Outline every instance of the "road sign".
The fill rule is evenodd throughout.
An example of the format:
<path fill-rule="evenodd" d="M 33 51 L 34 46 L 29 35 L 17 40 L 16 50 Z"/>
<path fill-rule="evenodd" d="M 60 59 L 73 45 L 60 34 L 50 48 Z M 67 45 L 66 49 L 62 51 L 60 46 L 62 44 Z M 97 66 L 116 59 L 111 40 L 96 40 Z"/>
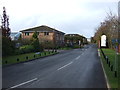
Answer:
<path fill-rule="evenodd" d="M 106 47 L 106 35 L 102 35 L 101 38 L 101 47 Z"/>

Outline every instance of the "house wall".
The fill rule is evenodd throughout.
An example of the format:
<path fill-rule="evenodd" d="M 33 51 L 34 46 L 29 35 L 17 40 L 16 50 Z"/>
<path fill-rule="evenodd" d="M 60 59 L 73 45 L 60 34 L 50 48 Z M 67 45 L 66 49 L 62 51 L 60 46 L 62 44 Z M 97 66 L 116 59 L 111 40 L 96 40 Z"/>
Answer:
<path fill-rule="evenodd" d="M 49 32 L 49 35 L 44 35 L 44 32 L 40 32 L 38 36 L 38 38 L 40 42 L 49 41 L 53 41 L 54 37 L 53 39 L 54 36 L 54 33 L 53 32 Z M 32 37 L 34 33 L 32 32 L 29 33 L 29 35 L 25 35 L 25 32 L 22 32 L 22 39 L 25 39 L 30 40 Z"/>
<path fill-rule="evenodd" d="M 25 32 L 22 32 L 22 39 L 25 39 L 30 40 L 32 37 L 33 33 L 31 33 L 33 32 L 29 33 L 29 36 L 25 35 Z"/>
<path fill-rule="evenodd" d="M 64 44 L 64 34 L 60 33 L 55 33 L 54 37 L 55 35 L 55 42 L 57 46 L 63 46 Z"/>
<path fill-rule="evenodd" d="M 54 41 L 54 33 L 53 32 L 49 32 L 49 35 L 44 35 L 44 32 L 39 33 L 39 36 L 38 37 L 40 42 L 49 41 Z"/>
<path fill-rule="evenodd" d="M 49 33 L 49 35 L 45 35 L 45 32 L 49 32 L 48 31 L 42 32 L 44 31 L 40 32 L 39 33 L 38 38 L 41 44 L 43 44 L 43 46 L 48 47 L 50 46 L 51 43 L 51 46 L 63 46 L 64 42 L 64 34 L 58 31 L 50 32 Z M 28 31 L 26 32 L 22 32 L 22 39 L 25 40 L 30 40 L 32 37 L 34 33 L 35 32 L 30 32 Z M 29 32 L 29 35 L 25 35 L 25 33 L 28 33 Z M 47 45 L 48 43 L 49 45 Z"/>

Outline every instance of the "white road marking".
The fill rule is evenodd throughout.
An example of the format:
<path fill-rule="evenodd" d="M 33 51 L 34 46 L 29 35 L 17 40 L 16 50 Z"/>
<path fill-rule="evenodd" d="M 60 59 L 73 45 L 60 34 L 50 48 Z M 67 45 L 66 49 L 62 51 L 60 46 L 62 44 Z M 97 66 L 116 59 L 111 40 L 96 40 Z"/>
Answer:
<path fill-rule="evenodd" d="M 34 81 L 38 79 L 39 78 L 34 78 L 34 79 L 24 82 L 20 84 L 16 85 L 12 87 L 10 87 L 10 89 L 18 87 L 23 85 Z"/>
<path fill-rule="evenodd" d="M 98 55 L 100 58 L 100 51 L 98 49 Z"/>
<path fill-rule="evenodd" d="M 74 62 L 71 62 L 67 64 L 56 70 L 60 70 L 64 68 L 73 63 Z"/>
<path fill-rule="evenodd" d="M 81 57 L 79 56 L 75 58 L 77 60 Z"/>
<path fill-rule="evenodd" d="M 84 53 L 80 54 L 83 55 L 84 55 Z"/>

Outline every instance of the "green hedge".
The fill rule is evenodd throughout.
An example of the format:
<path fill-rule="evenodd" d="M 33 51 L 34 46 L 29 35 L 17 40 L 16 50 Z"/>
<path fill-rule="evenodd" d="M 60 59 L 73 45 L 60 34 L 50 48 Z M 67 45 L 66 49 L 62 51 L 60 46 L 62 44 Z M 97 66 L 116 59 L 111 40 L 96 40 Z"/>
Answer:
<path fill-rule="evenodd" d="M 16 55 L 21 54 L 29 53 L 34 51 L 34 47 L 31 45 L 23 45 L 25 46 L 21 46 L 19 49 L 18 48 L 15 52 Z"/>
<path fill-rule="evenodd" d="M 23 45 L 25 46 L 21 46 L 19 50 L 20 50 L 21 53 L 29 53 L 33 51 L 34 51 L 34 47 L 31 45 Z"/>

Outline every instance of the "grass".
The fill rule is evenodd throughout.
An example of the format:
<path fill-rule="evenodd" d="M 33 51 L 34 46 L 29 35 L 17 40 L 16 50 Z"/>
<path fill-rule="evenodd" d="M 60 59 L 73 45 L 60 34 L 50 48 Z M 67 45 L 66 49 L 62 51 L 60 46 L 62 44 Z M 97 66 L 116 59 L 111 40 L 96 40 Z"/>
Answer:
<path fill-rule="evenodd" d="M 106 62 L 106 61 L 103 56 L 101 52 L 101 56 L 102 62 L 105 70 L 106 76 L 107 74 L 108 81 L 110 85 L 111 88 L 118 88 L 118 77 L 115 77 L 115 71 L 114 73 L 115 69 L 115 58 L 117 58 L 117 63 L 116 68 L 117 66 L 116 70 L 117 69 L 118 72 L 118 68 L 117 65 L 118 67 L 118 57 L 120 57 L 120 55 L 116 55 L 116 52 L 114 50 L 108 49 L 102 49 L 104 53 L 108 58 L 111 64 L 112 66 L 113 64 L 113 71 L 111 71 L 111 69 L 107 63 Z M 120 67 L 119 66 L 119 68 L 120 68 Z"/>
<path fill-rule="evenodd" d="M 2 60 L 2 65 L 6 65 L 18 63 L 31 60 L 34 59 L 35 59 L 46 56 L 55 54 L 56 53 L 58 52 L 52 52 L 54 53 L 50 52 L 46 51 L 47 52 L 41 52 L 41 54 L 29 53 L 18 55 L 11 56 L 3 57 Z M 26 58 L 27 56 L 28 58 L 29 59 Z M 16 60 L 19 59 L 18 61 Z"/>

